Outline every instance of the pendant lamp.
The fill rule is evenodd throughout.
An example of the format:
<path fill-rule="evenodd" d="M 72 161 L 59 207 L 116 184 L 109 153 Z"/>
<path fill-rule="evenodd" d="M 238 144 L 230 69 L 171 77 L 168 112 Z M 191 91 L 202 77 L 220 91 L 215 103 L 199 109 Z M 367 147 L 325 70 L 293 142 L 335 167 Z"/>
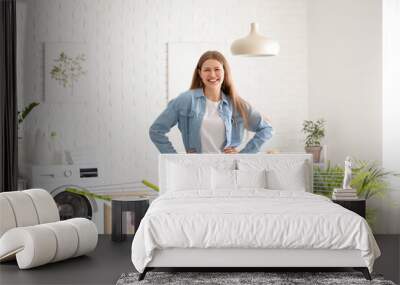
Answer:
<path fill-rule="evenodd" d="M 232 43 L 231 48 L 232 55 L 253 56 L 255 57 L 260 56 L 274 56 L 279 54 L 280 47 L 278 42 L 266 37 L 262 36 L 258 31 L 258 23 L 251 23 L 251 27 L 249 35 L 243 38 L 237 40 Z"/>

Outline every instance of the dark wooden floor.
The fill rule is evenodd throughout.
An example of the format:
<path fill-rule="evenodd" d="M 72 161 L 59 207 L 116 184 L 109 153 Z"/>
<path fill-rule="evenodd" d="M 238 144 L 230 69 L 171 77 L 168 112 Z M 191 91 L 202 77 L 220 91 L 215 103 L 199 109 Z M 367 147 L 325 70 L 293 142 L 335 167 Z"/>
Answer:
<path fill-rule="evenodd" d="M 121 274 L 125 272 L 133 272 L 134 268 L 131 262 L 130 255 L 130 250 L 132 237 L 125 241 L 120 243 L 112 242 L 110 236 L 99 236 L 99 242 L 95 251 L 88 255 L 28 270 L 19 270 L 17 266 L 16 262 L 11 262 L 0 264 L 0 285 L 13 284 L 115 284 Z M 382 251 L 382 256 L 375 262 L 374 272 L 384 274 L 385 278 L 393 281 L 398 284 L 400 280 L 400 235 L 377 235 L 376 239 Z"/>
<path fill-rule="evenodd" d="M 115 284 L 122 273 L 127 272 L 131 272 L 135 270 L 132 264 L 130 257 L 132 237 L 123 242 L 112 242 L 110 235 L 100 235 L 96 250 L 86 256 L 83 256 L 58 262 L 27 270 L 19 270 L 16 262 L 0 263 L 0 285 L 11 284 L 104 284 Z"/>

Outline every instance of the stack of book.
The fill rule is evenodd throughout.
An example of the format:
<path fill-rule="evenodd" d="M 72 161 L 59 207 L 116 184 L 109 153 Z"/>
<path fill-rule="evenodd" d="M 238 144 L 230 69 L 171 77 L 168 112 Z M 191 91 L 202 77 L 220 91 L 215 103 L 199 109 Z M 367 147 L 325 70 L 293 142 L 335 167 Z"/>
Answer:
<path fill-rule="evenodd" d="M 332 199 L 337 200 L 353 200 L 358 199 L 356 189 L 349 189 L 335 188 L 332 194 Z"/>

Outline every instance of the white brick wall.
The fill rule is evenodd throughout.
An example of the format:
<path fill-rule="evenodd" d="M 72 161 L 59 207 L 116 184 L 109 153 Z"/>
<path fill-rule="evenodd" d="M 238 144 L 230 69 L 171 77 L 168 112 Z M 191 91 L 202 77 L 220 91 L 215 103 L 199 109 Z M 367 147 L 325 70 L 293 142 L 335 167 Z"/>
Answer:
<path fill-rule="evenodd" d="M 28 163 L 33 152 L 35 130 L 39 128 L 49 133 L 56 130 L 67 150 L 82 146 L 97 146 L 99 154 L 98 158 L 106 167 L 105 184 L 146 179 L 157 181 L 157 151 L 148 138 L 148 127 L 166 105 L 167 79 L 167 42 L 230 42 L 248 34 L 250 22 L 258 22 L 263 33 L 278 40 L 281 45 L 281 55 L 274 58 L 239 58 L 242 68 L 233 70 L 240 93 L 259 110 L 272 118 L 276 134 L 265 148 L 278 148 L 284 151 L 302 151 L 303 145 L 301 126 L 303 119 L 323 117 L 329 121 L 326 142 L 329 146 L 329 158 L 340 164 L 348 153 L 363 159 L 382 160 L 382 148 L 385 165 L 396 168 L 393 164 L 393 133 L 391 124 L 387 124 L 382 140 L 382 122 L 391 122 L 391 113 L 382 113 L 381 0 L 334 1 L 330 0 L 224 0 L 218 1 L 178 0 L 17 0 L 18 34 L 18 94 L 20 107 L 34 100 L 42 103 L 25 122 L 21 162 Z M 84 105 L 51 104 L 43 101 L 44 76 L 43 59 L 43 42 L 85 42 L 89 45 L 94 69 L 89 75 L 94 83 Z M 386 201 L 381 203 L 379 232 L 398 232 L 398 221 L 384 222 L 388 216 L 395 217 L 399 211 L 387 208 Z M 386 96 L 386 110 L 395 99 Z M 393 193 L 391 198 L 398 202 Z"/>
<path fill-rule="evenodd" d="M 302 151 L 301 121 L 307 117 L 307 6 L 305 0 L 198 1 L 164 0 L 120 0 L 116 1 L 94 0 L 18 0 L 18 30 L 23 34 L 19 38 L 19 53 L 22 60 L 19 65 L 19 77 L 23 78 L 19 85 L 24 102 L 38 101 L 42 103 L 28 119 L 24 127 L 25 156 L 23 160 L 28 162 L 33 151 L 34 135 L 37 127 L 47 132 L 56 131 L 66 149 L 83 146 L 97 146 L 100 154 L 99 158 L 106 167 L 105 183 L 115 183 L 142 179 L 157 180 L 157 151 L 148 138 L 148 127 L 166 105 L 167 71 L 167 42 L 229 42 L 248 34 L 250 22 L 257 21 L 263 33 L 278 40 L 282 46 L 280 57 L 262 59 L 242 58 L 246 70 L 233 70 L 234 78 L 240 78 L 239 92 L 259 110 L 272 118 L 276 131 L 275 136 L 266 148 L 274 147 L 286 151 Z M 94 83 L 91 94 L 86 94 L 87 102 L 80 105 L 43 103 L 43 42 L 60 42 L 84 42 L 89 45 L 94 69 L 89 75 Z"/>

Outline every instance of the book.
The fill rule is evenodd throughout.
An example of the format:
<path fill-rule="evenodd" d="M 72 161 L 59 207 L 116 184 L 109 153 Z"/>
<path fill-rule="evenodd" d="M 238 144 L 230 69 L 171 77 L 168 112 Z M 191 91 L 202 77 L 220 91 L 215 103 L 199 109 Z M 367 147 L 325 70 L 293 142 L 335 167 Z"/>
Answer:
<path fill-rule="evenodd" d="M 357 192 L 356 189 L 346 189 L 338 188 L 334 188 L 334 191 L 332 192 L 337 193 L 355 193 Z"/>
<path fill-rule="evenodd" d="M 358 197 L 333 197 L 332 195 L 332 199 L 335 200 L 344 200 L 349 201 L 354 200 L 358 200 Z"/>
<path fill-rule="evenodd" d="M 358 197 L 356 193 L 335 193 L 335 191 L 332 195 L 332 199 L 339 200 L 354 200 L 358 199 Z"/>
<path fill-rule="evenodd" d="M 340 197 L 356 197 L 358 196 L 354 193 L 333 193 L 335 196 Z"/>
<path fill-rule="evenodd" d="M 354 200 L 358 199 L 357 193 L 356 189 L 349 189 L 335 188 L 332 194 L 332 199 L 339 200 Z"/>

